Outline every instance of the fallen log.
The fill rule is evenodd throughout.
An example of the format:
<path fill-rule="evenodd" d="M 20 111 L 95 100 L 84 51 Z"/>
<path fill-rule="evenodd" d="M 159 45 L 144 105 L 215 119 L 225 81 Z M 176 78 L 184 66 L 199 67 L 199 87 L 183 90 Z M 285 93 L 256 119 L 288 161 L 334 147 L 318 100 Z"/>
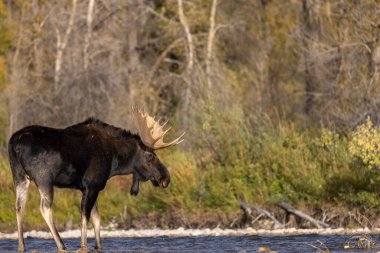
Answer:
<path fill-rule="evenodd" d="M 306 214 L 301 211 L 296 209 L 289 204 L 286 203 L 282 201 L 280 201 L 276 203 L 276 204 L 283 209 L 284 209 L 287 214 L 292 214 L 298 217 L 308 221 L 318 228 L 329 228 L 330 226 L 330 225 L 326 223 L 313 218 L 310 216 Z"/>
<path fill-rule="evenodd" d="M 274 223 L 274 227 L 275 229 L 284 227 L 271 213 L 266 210 L 259 207 L 253 206 L 254 205 L 249 205 L 241 201 L 239 201 L 239 205 L 240 207 L 244 212 L 246 216 L 248 216 L 252 214 L 252 210 L 253 210 L 259 214 L 258 218 L 255 219 L 255 221 L 259 218 L 263 216 L 265 216 L 272 220 Z"/>

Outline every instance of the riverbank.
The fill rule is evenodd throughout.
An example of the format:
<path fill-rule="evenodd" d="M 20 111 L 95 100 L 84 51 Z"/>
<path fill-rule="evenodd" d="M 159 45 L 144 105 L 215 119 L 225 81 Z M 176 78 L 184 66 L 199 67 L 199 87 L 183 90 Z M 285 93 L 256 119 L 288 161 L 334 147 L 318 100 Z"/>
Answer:
<path fill-rule="evenodd" d="M 100 231 L 103 238 L 124 237 L 162 237 L 160 236 L 175 237 L 202 236 L 252 236 L 256 235 L 260 236 L 265 235 L 269 236 L 272 235 L 276 236 L 283 235 L 303 235 L 307 234 L 330 235 L 337 235 L 370 234 L 380 234 L 380 228 L 368 229 L 370 228 L 363 228 L 349 229 L 345 228 L 323 229 L 299 229 L 293 228 L 269 230 L 248 228 L 244 229 L 222 229 L 218 228 L 210 229 L 189 229 L 180 228 L 172 230 L 152 229 L 147 229 L 137 230 L 133 229 L 127 230 L 113 230 L 115 231 L 104 230 Z M 51 233 L 44 231 L 37 231 L 34 230 L 23 233 L 25 237 L 29 237 L 45 239 L 52 238 Z M 62 238 L 80 238 L 80 229 L 75 230 L 71 230 L 59 232 Z M 11 233 L 0 233 L 0 239 L 17 239 L 17 232 Z M 93 231 L 89 229 L 88 236 L 90 237 L 94 237 Z"/>

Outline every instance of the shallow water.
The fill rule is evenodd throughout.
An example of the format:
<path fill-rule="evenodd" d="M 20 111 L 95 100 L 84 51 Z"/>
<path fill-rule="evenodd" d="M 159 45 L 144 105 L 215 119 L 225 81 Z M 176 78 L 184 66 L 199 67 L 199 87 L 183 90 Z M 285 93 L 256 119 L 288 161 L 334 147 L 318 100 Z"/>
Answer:
<path fill-rule="evenodd" d="M 308 235 L 267 236 L 219 236 L 175 237 L 157 237 L 135 238 L 128 237 L 110 238 L 105 238 L 102 240 L 104 249 L 102 252 L 181 252 L 203 252 L 207 253 L 212 252 L 258 252 L 259 247 L 267 247 L 274 251 L 287 253 L 306 252 L 316 252 L 316 249 L 311 246 L 312 245 L 320 247 L 322 245 L 318 241 L 322 242 L 331 252 L 375 252 L 378 250 L 344 250 L 343 247 L 348 239 L 352 237 L 351 235 L 322 235 L 310 234 Z M 53 239 L 45 239 L 27 237 L 25 241 L 28 252 L 56 252 L 56 247 Z M 17 252 L 17 241 L 13 239 L 0 239 L 0 252 Z M 74 251 L 79 248 L 80 242 L 80 238 L 65 238 L 64 242 L 69 251 Z M 89 246 L 91 250 L 94 246 L 94 242 L 93 238 L 89 238 Z M 372 239 L 379 241 L 380 235 L 371 235 Z"/>

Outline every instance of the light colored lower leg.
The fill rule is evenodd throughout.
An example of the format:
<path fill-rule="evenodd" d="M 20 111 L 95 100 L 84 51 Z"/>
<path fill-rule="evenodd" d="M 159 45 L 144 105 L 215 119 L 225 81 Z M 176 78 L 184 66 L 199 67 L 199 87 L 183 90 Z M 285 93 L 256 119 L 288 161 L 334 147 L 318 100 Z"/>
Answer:
<path fill-rule="evenodd" d="M 87 223 L 90 218 L 91 218 L 91 214 L 96 201 L 98 195 L 98 191 L 95 189 L 90 189 L 86 187 L 83 192 L 81 206 L 81 216 L 82 220 L 81 233 L 81 248 L 86 250 L 87 248 Z"/>
<path fill-rule="evenodd" d="M 84 214 L 82 214 L 81 231 L 81 249 L 86 250 L 87 250 L 87 220 Z"/>
<path fill-rule="evenodd" d="M 57 246 L 58 250 L 64 250 L 66 249 L 61 238 L 60 237 L 56 228 L 54 224 L 53 218 L 52 209 L 53 194 L 50 194 L 45 191 L 39 190 L 40 191 L 41 199 L 40 209 L 41 213 L 49 228 L 52 235 Z"/>
<path fill-rule="evenodd" d="M 94 228 L 95 240 L 95 249 L 101 249 L 100 232 L 100 217 L 98 209 L 98 205 L 97 202 L 96 202 L 91 212 L 91 220 L 93 224 Z"/>
<path fill-rule="evenodd" d="M 18 231 L 18 251 L 22 252 L 25 251 L 25 245 L 23 235 L 23 218 L 27 196 L 30 180 L 26 179 L 23 182 L 16 185 L 16 215 Z"/>

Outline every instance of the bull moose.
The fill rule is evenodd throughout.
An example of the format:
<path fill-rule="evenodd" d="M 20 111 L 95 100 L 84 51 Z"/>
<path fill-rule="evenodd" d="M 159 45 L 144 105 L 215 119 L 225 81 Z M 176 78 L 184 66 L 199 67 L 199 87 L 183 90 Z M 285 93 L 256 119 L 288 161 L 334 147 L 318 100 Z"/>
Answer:
<path fill-rule="evenodd" d="M 25 251 L 25 245 L 23 237 L 23 217 L 30 181 L 34 181 L 41 196 L 40 209 L 41 213 L 49 228 L 59 251 L 66 250 L 65 246 L 53 222 L 52 208 L 54 187 L 79 189 L 82 193 L 81 208 L 81 250 L 87 250 L 87 224 L 90 218 L 94 226 L 95 238 L 95 249 L 101 249 L 100 232 L 100 218 L 98 210 L 97 199 L 99 192 L 105 188 L 108 179 L 116 175 L 133 174 L 133 181 L 130 194 L 137 195 L 140 181 L 151 181 L 154 186 L 167 187 L 170 181 L 170 176 L 168 171 L 155 154 L 155 150 L 179 144 L 183 141 L 183 134 L 169 143 L 165 143 L 163 139 L 169 129 L 164 130 L 165 123 L 161 125 L 160 120 L 156 120 L 146 112 L 132 107 L 132 116 L 137 129 L 137 134 L 113 126 L 92 118 L 78 124 L 62 129 L 58 129 L 35 125 L 25 127 L 13 134 L 9 141 L 8 149 L 10 162 L 16 193 L 16 213 L 18 232 L 18 251 Z"/>

